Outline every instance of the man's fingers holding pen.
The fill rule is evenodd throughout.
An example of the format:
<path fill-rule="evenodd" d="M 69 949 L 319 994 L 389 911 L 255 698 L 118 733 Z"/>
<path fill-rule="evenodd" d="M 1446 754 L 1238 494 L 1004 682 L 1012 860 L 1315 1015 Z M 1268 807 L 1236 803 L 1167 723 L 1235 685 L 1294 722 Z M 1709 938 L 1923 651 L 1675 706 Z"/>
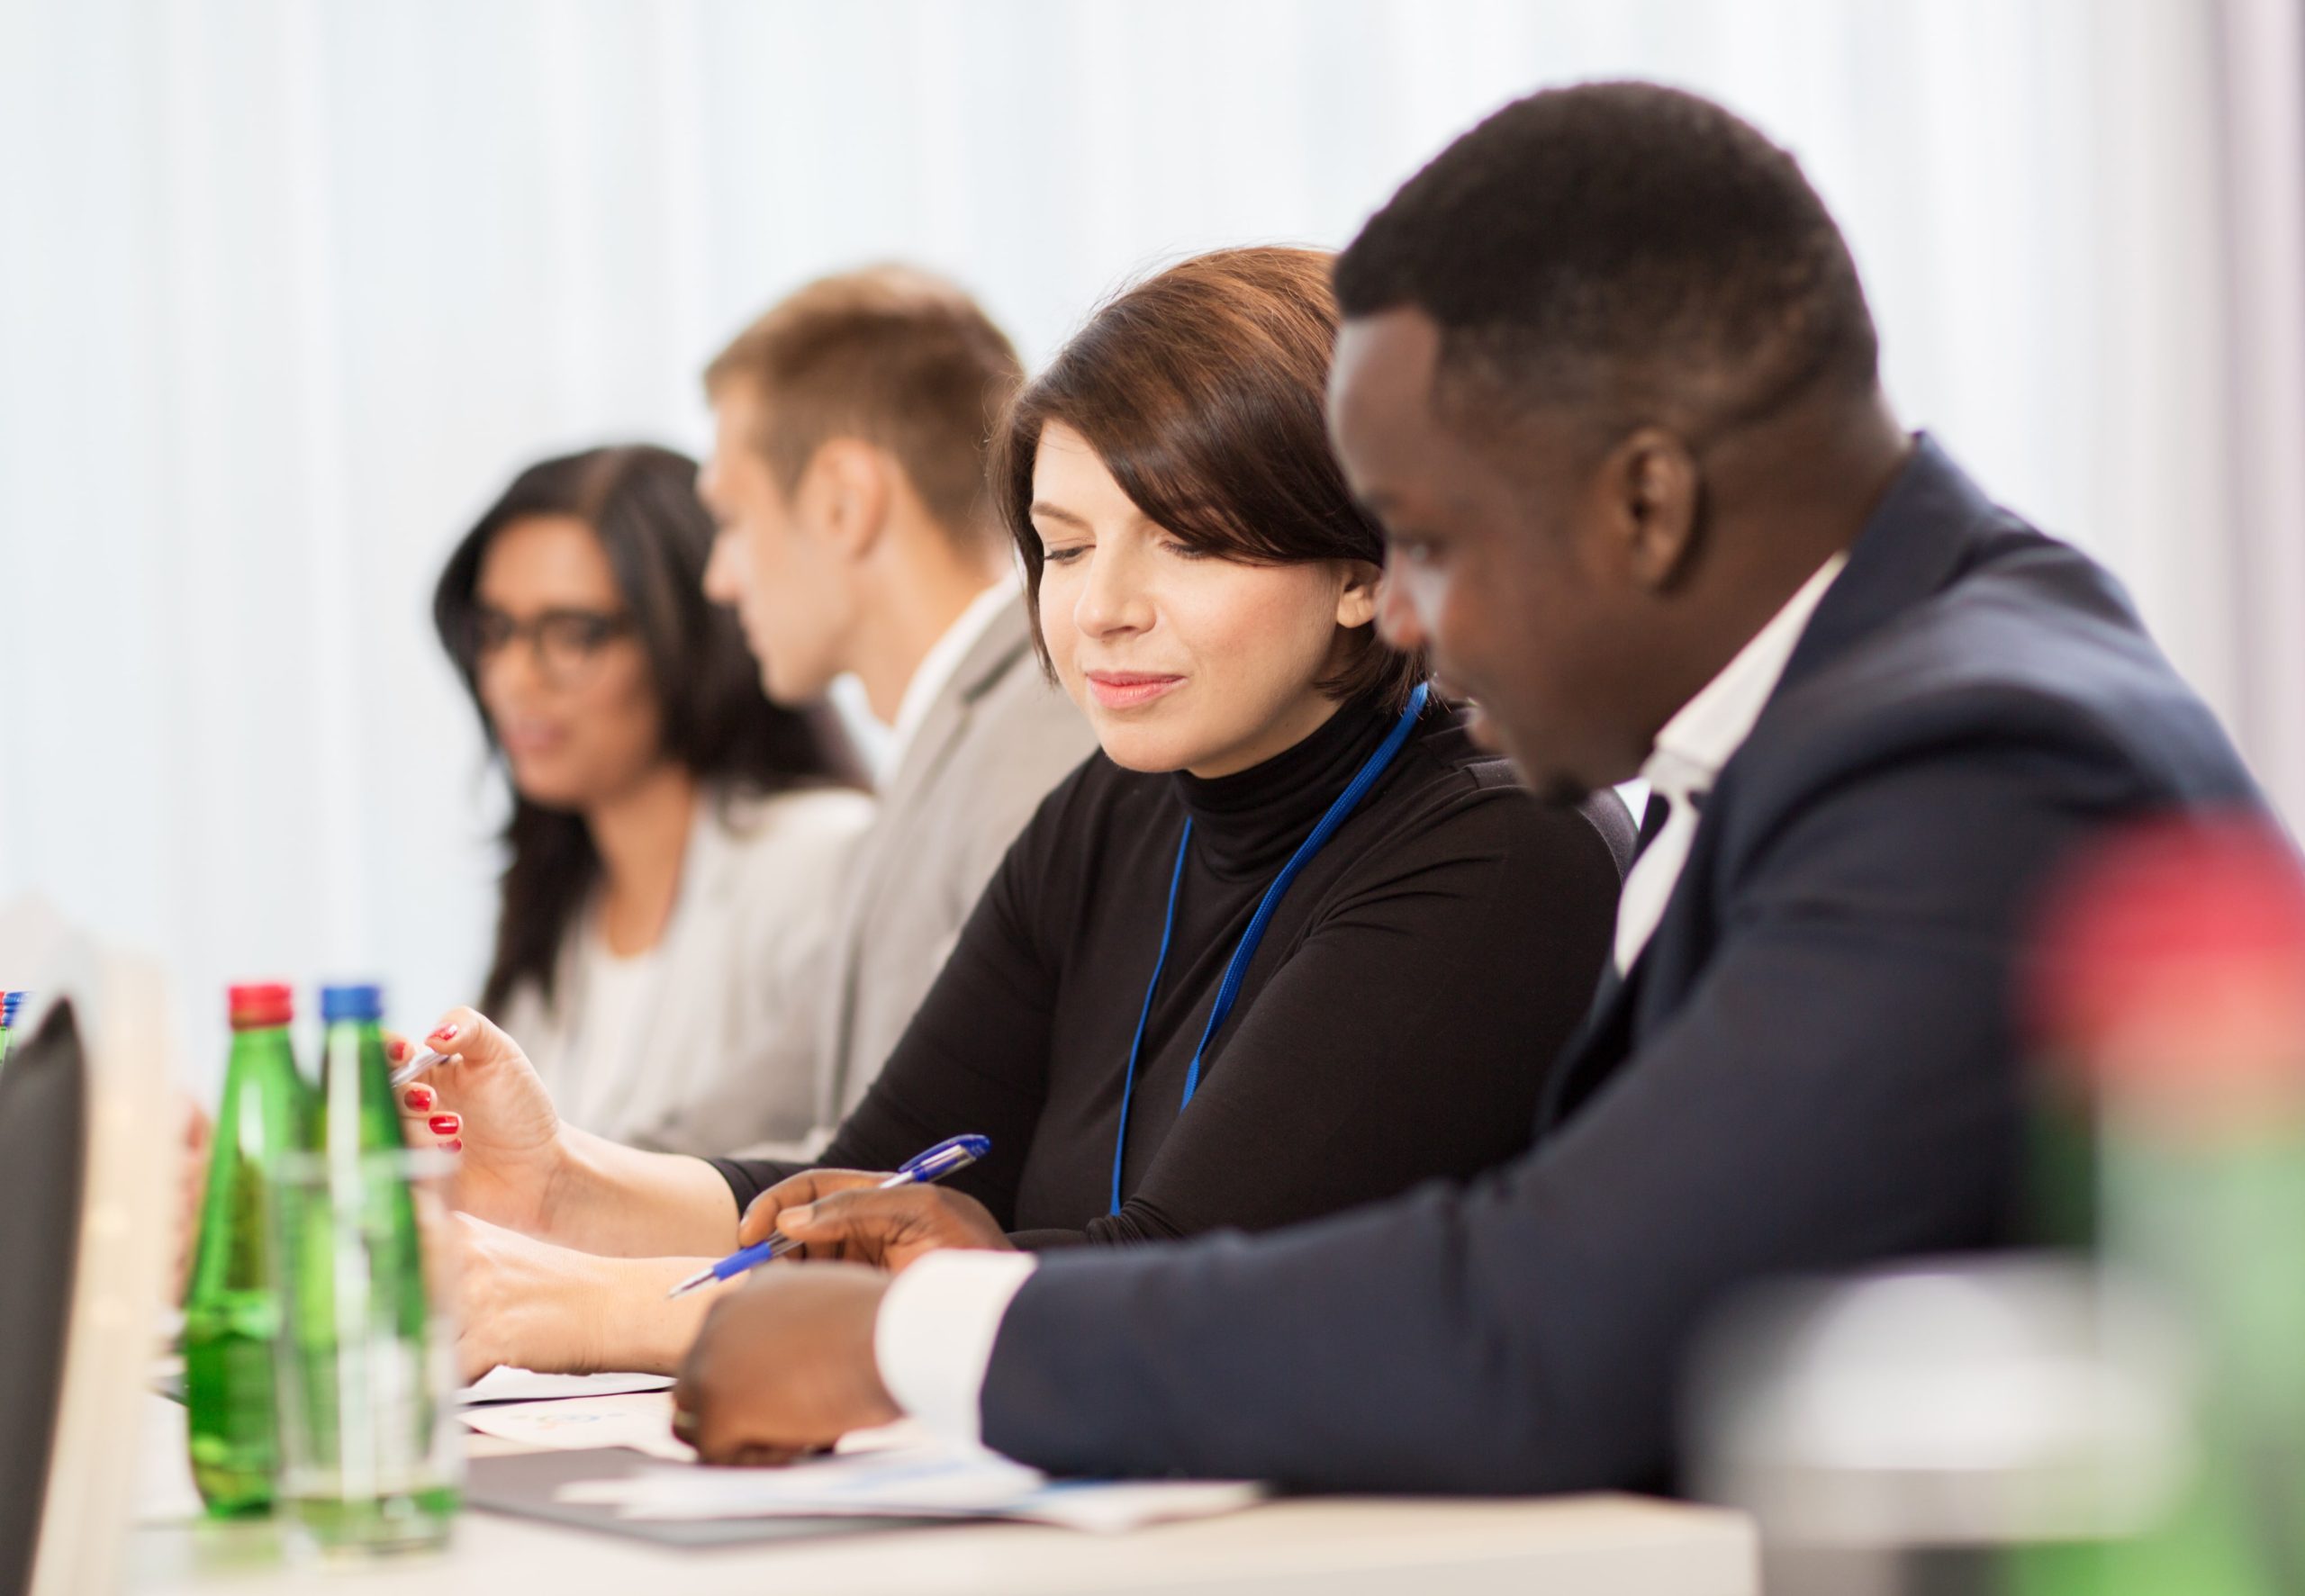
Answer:
<path fill-rule="evenodd" d="M 737 1239 L 740 1247 L 759 1244 L 780 1228 L 782 1215 L 793 1208 L 805 1206 L 832 1194 L 854 1189 L 871 1189 L 888 1178 L 885 1173 L 827 1168 L 809 1171 L 787 1178 L 757 1195 L 741 1218 Z"/>
<path fill-rule="evenodd" d="M 829 1194 L 808 1204 L 785 1208 L 779 1227 L 812 1257 L 836 1256 L 897 1272 L 928 1252 L 949 1249 L 1013 1249 L 999 1222 L 976 1200 L 948 1188 L 916 1185 L 890 1189 L 848 1189 Z"/>

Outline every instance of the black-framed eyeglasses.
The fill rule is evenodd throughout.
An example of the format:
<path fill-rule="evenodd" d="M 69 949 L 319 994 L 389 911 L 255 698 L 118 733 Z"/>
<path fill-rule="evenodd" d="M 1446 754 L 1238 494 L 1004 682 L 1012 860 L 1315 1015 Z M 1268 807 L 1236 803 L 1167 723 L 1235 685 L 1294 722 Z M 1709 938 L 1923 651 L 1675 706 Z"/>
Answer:
<path fill-rule="evenodd" d="M 476 673 L 517 641 L 527 641 L 539 674 L 555 686 L 573 685 L 594 669 L 610 645 L 633 631 L 633 619 L 627 612 L 563 609 L 547 609 L 521 622 L 501 611 L 484 608 L 475 610 L 466 624 L 463 655 L 466 668 Z"/>

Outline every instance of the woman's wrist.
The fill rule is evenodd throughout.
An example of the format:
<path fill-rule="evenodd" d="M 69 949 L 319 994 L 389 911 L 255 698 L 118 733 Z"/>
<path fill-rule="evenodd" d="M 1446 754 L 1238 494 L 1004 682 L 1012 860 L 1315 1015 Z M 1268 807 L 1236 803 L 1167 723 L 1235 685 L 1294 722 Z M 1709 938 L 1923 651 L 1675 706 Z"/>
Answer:
<path fill-rule="evenodd" d="M 597 1156 L 599 1139 L 563 1123 L 558 1127 L 547 1150 L 538 1190 L 536 1227 L 530 1233 L 558 1243 L 593 1252 L 604 1250 L 590 1232 L 598 1229 L 598 1213 L 613 1211 L 613 1195 Z"/>
<path fill-rule="evenodd" d="M 715 1258 L 734 1249 L 737 1215 L 734 1195 L 717 1168 L 700 1158 L 637 1150 L 564 1124 L 556 1137 L 551 1174 L 543 1189 L 541 1218 L 552 1240 L 592 1252 L 622 1258 L 652 1258 L 710 1251 Z"/>
<path fill-rule="evenodd" d="M 671 1287 L 717 1260 L 707 1258 L 594 1259 L 601 1267 L 608 1311 L 602 1317 L 602 1342 L 595 1351 L 595 1366 L 605 1370 L 676 1375 L 715 1298 L 712 1291 L 695 1293 L 675 1299 L 669 1297 Z"/>

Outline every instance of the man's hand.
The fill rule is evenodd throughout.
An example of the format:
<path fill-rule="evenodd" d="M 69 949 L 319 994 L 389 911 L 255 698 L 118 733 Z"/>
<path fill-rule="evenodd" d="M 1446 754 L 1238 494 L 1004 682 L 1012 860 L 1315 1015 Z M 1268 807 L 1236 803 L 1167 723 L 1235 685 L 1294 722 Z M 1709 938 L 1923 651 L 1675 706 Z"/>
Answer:
<path fill-rule="evenodd" d="M 885 1174 L 854 1170 L 826 1168 L 807 1171 L 788 1178 L 758 1194 L 741 1216 L 737 1237 L 738 1247 L 755 1245 L 781 1228 L 781 1221 L 792 1213 L 806 1213 L 810 1205 L 838 1193 L 871 1189 L 888 1177 Z M 832 1249 L 814 1250 L 803 1248 L 798 1256 L 835 1259 L 840 1255 Z"/>
<path fill-rule="evenodd" d="M 850 1430 L 891 1423 L 902 1414 L 881 1381 L 873 1349 L 874 1324 L 889 1276 L 877 1271 L 836 1263 L 805 1268 L 765 1267 L 721 1297 L 707 1319 L 683 1366 L 673 1393 L 675 1434 L 693 1446 L 706 1463 L 780 1465 L 830 1443 Z"/>
<path fill-rule="evenodd" d="M 895 1274 L 930 1251 L 952 1249 L 1011 1251 L 1014 1247 L 990 1212 L 973 1199 L 937 1186 L 914 1185 L 885 1190 L 876 1189 L 886 1176 L 844 1170 L 819 1170 L 796 1176 L 761 1194 L 746 1211 L 739 1229 L 739 1245 L 754 1245 L 778 1229 L 800 1246 L 800 1258 L 866 1263 Z"/>

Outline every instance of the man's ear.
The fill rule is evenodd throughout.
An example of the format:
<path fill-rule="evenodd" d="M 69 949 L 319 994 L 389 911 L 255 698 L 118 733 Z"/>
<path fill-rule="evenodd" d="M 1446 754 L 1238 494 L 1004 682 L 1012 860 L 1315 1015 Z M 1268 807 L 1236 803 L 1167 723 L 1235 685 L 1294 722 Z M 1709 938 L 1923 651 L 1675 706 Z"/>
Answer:
<path fill-rule="evenodd" d="M 1643 426 L 1632 433 L 1611 451 L 1600 473 L 1604 514 L 1624 572 L 1637 586 L 1653 592 L 1669 588 L 1686 570 L 1695 554 L 1702 521 L 1703 476 L 1692 450 L 1677 434 L 1659 427 Z"/>
<path fill-rule="evenodd" d="M 1344 562 L 1345 582 L 1339 595 L 1336 609 L 1336 625 L 1350 630 L 1366 625 L 1374 619 L 1378 609 L 1382 568 L 1376 564 L 1360 561 Z"/>
<path fill-rule="evenodd" d="M 877 545 L 885 528 L 893 500 L 892 460 L 878 446 L 853 437 L 836 437 L 821 443 L 804 471 L 797 498 L 808 509 L 806 519 L 829 546 L 852 560 L 862 560 Z"/>

